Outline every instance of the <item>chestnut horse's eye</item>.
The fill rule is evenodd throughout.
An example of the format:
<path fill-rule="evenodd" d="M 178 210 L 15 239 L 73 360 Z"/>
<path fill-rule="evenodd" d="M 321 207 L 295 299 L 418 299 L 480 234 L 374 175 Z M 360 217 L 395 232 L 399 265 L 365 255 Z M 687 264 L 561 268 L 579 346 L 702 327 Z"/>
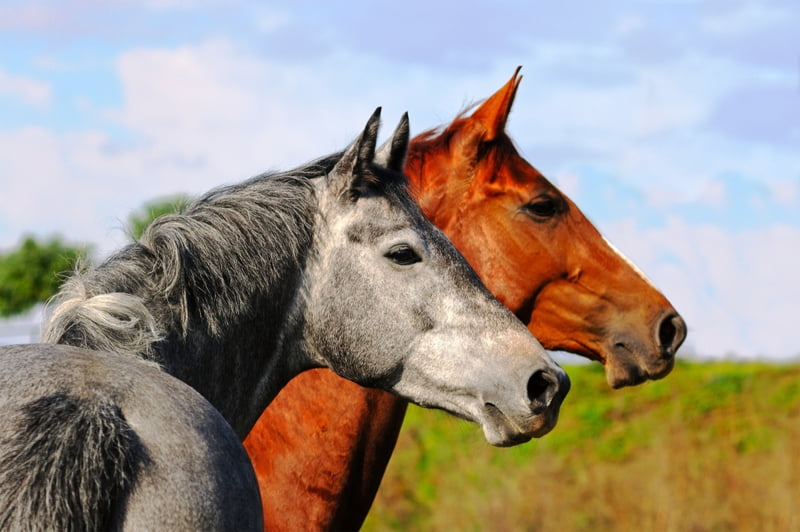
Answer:
<path fill-rule="evenodd" d="M 387 252 L 385 256 L 396 264 L 404 266 L 410 265 L 422 261 L 421 257 L 409 246 L 405 244 L 400 244 L 395 246 L 394 246 Z"/>
<path fill-rule="evenodd" d="M 523 206 L 523 210 L 533 218 L 543 220 L 551 218 L 559 212 L 559 203 L 554 199 L 547 196 L 543 196 L 535 199 L 529 203 Z"/>

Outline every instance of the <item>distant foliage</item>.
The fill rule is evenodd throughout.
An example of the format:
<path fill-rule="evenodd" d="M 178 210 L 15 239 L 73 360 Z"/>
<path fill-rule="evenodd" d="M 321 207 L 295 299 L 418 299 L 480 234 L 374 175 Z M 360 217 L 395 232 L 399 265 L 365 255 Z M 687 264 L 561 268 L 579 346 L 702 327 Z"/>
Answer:
<path fill-rule="evenodd" d="M 0 254 L 0 317 L 6 317 L 25 312 L 37 304 L 46 301 L 56 293 L 65 279 L 75 270 L 77 264 L 88 260 L 90 246 L 69 246 L 56 237 L 45 240 L 38 240 L 33 237 L 26 237 L 19 248 L 7 254 Z M 183 211 L 190 202 L 187 195 L 177 195 L 150 201 L 129 216 L 128 228 L 132 238 L 138 239 L 149 224 L 160 215 Z"/>
<path fill-rule="evenodd" d="M 185 195 L 175 195 L 150 201 L 129 216 L 128 223 L 129 233 L 134 240 L 138 240 L 151 222 L 160 216 L 166 214 L 182 212 L 190 203 L 190 198 Z"/>
<path fill-rule="evenodd" d="M 83 259 L 88 255 L 89 247 L 75 247 L 67 245 L 58 238 L 54 238 L 44 241 L 38 241 L 32 237 L 26 237 L 18 249 L 7 254 L 0 254 L 0 316 L 6 317 L 24 312 L 40 302 L 44 302 L 54 295 L 66 277 L 73 272 L 78 261 Z"/>

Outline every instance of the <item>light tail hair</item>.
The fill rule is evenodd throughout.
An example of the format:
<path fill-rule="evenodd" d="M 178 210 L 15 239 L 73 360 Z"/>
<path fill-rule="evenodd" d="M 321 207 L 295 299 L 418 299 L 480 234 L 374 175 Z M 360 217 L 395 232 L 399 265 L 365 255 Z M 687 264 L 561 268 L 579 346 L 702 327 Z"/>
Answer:
<path fill-rule="evenodd" d="M 51 305 L 52 309 L 43 326 L 42 341 L 48 343 L 63 344 L 89 348 L 96 350 L 130 355 L 152 360 L 154 356 L 153 344 L 161 339 L 163 335 L 158 328 L 156 320 L 141 298 L 132 294 L 117 292 L 88 296 L 80 276 L 76 275 L 65 284 L 56 300 Z"/>

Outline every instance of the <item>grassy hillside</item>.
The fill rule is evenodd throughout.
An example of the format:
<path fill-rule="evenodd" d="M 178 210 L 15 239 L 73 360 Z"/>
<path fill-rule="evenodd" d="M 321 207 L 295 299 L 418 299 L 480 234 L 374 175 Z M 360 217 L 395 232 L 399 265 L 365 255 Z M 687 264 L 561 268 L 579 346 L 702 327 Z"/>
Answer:
<path fill-rule="evenodd" d="M 574 530 L 697 531 L 737 530 L 800 531 L 800 366 L 753 363 L 682 363 L 666 379 L 629 389 L 613 391 L 608 388 L 599 364 L 566 367 L 574 383 L 556 430 L 544 438 L 515 448 L 497 449 L 485 443 L 478 427 L 437 412 L 411 407 L 400 440 L 364 530 L 508 531 L 527 530 L 565 531 Z"/>

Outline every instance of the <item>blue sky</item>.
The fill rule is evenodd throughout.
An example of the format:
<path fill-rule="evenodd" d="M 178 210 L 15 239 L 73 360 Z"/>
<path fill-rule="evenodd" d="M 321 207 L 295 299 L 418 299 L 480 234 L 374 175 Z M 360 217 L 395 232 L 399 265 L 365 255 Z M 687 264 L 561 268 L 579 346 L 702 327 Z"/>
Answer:
<path fill-rule="evenodd" d="M 24 234 L 61 235 L 71 241 L 93 243 L 101 257 L 125 242 L 124 224 L 128 214 L 149 199 L 180 192 L 193 194 L 270 169 L 290 167 L 343 147 L 360 129 L 375 106 L 382 105 L 387 125 L 408 110 L 414 134 L 448 122 L 463 108 L 492 94 L 522 64 L 522 81 L 508 128 L 523 155 L 574 199 L 601 231 L 651 277 L 687 319 L 690 334 L 682 352 L 707 357 L 789 358 L 800 355 L 800 343 L 794 335 L 800 289 L 800 7 L 795 0 L 743 1 L 647 0 L 613 2 L 471 2 L 276 2 L 264 3 L 208 0 L 74 1 L 0 0 L 0 250 L 14 247 Z"/>

